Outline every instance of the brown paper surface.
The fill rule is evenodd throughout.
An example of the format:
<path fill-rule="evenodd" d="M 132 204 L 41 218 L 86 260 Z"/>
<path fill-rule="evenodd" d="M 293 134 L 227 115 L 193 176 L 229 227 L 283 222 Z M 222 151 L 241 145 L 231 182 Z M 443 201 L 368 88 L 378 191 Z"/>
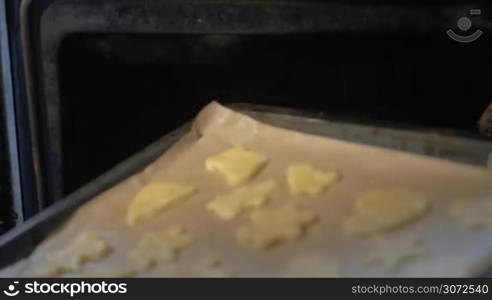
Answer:
<path fill-rule="evenodd" d="M 78 209 L 64 227 L 43 242 L 30 257 L 3 273 L 9 276 L 22 276 L 48 252 L 64 246 L 80 232 L 90 229 L 99 233 L 115 248 L 112 255 L 103 261 L 86 264 L 83 274 L 69 274 L 74 276 L 133 267 L 127 258 L 128 251 L 134 247 L 143 233 L 164 229 L 171 224 L 182 224 L 194 237 L 194 244 L 182 251 L 176 264 L 191 268 L 210 255 L 217 256 L 223 263 L 223 268 L 235 276 L 280 276 L 287 268 L 291 260 L 303 255 L 319 255 L 338 262 L 340 276 L 464 276 L 473 275 L 487 267 L 491 267 L 492 236 L 490 231 L 466 231 L 450 214 L 449 205 L 453 200 L 464 199 L 472 201 L 486 197 L 492 200 L 492 173 L 484 169 L 430 158 L 291 131 L 264 124 L 212 102 L 200 112 L 191 131 L 146 169 L 103 193 Z M 316 211 L 321 219 L 297 242 L 288 242 L 266 251 L 245 248 L 237 243 L 235 235 L 237 228 L 249 222 L 247 213 L 232 221 L 222 221 L 204 209 L 206 204 L 215 196 L 231 190 L 220 175 L 208 172 L 204 168 L 205 159 L 234 145 L 240 145 L 266 154 L 270 161 L 260 174 L 252 180 L 251 184 L 274 178 L 280 185 L 267 207 L 274 207 L 293 202 Z M 343 232 L 341 224 L 351 214 L 356 196 L 370 188 L 388 188 L 404 187 L 426 194 L 432 202 L 432 211 L 421 220 L 384 235 L 389 239 L 423 238 L 427 252 L 421 258 L 409 261 L 390 271 L 377 265 L 367 267 L 363 262 L 368 254 L 375 250 L 373 240 L 366 238 L 349 237 Z M 141 225 L 129 228 L 125 222 L 127 208 L 140 188 L 147 183 L 161 180 L 171 181 L 196 186 L 199 192 L 182 204 Z M 294 162 L 308 162 L 321 169 L 338 170 L 344 175 L 342 181 L 320 196 L 312 199 L 297 199 L 289 195 L 285 178 L 286 166 Z M 163 265 L 140 276 L 173 276 L 172 265 Z"/>

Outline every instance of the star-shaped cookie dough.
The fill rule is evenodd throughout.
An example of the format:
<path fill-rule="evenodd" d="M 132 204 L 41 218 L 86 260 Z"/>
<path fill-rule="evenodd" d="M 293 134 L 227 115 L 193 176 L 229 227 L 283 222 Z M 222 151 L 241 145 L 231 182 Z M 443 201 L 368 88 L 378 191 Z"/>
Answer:
<path fill-rule="evenodd" d="M 174 225 L 166 230 L 159 232 L 146 233 L 142 237 L 136 248 L 129 254 L 129 258 L 139 269 L 146 270 L 158 264 L 170 262 L 174 260 L 179 252 L 184 248 L 190 245 L 193 241 L 192 236 L 180 225 Z"/>
<path fill-rule="evenodd" d="M 264 249 L 270 247 L 288 240 L 296 240 L 301 237 L 305 229 L 317 219 L 317 214 L 312 211 L 293 204 L 287 204 L 280 208 L 268 209 L 260 209 L 252 212 L 250 216 L 251 223 L 238 229 L 237 233 L 237 237 L 240 244 L 258 249 Z"/>

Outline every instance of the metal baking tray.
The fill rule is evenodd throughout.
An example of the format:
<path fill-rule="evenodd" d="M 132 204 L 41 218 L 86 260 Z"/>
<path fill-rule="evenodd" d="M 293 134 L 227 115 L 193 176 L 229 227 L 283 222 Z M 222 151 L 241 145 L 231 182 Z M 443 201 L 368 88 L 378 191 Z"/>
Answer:
<path fill-rule="evenodd" d="M 239 103 L 229 106 L 237 111 L 244 113 L 268 124 L 313 134 L 394 149 L 466 163 L 485 166 L 490 152 L 492 152 L 492 142 L 478 140 L 462 137 L 442 135 L 427 131 L 423 132 L 412 130 L 394 129 L 371 125 L 363 125 L 345 121 L 334 120 L 323 115 L 308 113 L 296 110 L 275 107 L 244 104 Z M 142 170 L 166 151 L 191 128 L 191 120 L 181 127 L 167 134 L 152 144 L 78 190 L 61 201 L 54 204 L 19 226 L 0 237 L 0 268 L 8 266 L 29 255 L 39 243 L 64 222 L 79 207 L 101 193 Z M 492 272 L 487 272 L 488 276 L 492 276 Z"/>

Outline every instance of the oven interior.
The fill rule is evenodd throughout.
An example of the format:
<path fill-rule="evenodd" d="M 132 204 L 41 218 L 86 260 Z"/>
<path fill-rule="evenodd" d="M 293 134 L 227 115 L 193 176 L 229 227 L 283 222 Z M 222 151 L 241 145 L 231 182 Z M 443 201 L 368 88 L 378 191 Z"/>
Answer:
<path fill-rule="evenodd" d="M 471 44 L 462 44 L 452 41 L 442 32 L 355 32 L 346 31 L 285 34 L 132 34 L 78 33 L 65 37 L 58 51 L 59 82 L 61 105 L 63 148 L 64 193 L 68 194 L 158 138 L 188 121 L 209 101 L 216 99 L 225 104 L 240 102 L 295 108 L 323 114 L 332 118 L 360 123 L 378 124 L 382 126 L 430 130 L 479 139 L 477 121 L 492 98 L 489 73 L 492 68 L 491 39 L 486 36 Z"/>

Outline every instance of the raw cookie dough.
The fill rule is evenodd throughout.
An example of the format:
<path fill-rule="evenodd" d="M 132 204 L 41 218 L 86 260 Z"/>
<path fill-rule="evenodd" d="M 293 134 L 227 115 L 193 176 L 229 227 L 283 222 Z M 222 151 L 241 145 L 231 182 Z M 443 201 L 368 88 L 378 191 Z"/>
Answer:
<path fill-rule="evenodd" d="M 397 269 L 397 267 L 406 262 L 420 258 L 427 252 L 422 239 L 414 237 L 394 240 L 389 240 L 382 237 L 375 237 L 373 240 L 377 248 L 365 259 L 364 264 L 369 265 L 382 264 L 386 270 L 393 271 Z"/>
<path fill-rule="evenodd" d="M 418 219 L 428 212 L 430 208 L 430 204 L 426 197 L 418 193 L 405 189 L 393 188 L 391 189 L 378 189 L 369 191 L 363 194 L 356 199 L 354 214 L 345 221 L 343 225 L 346 232 L 355 235 L 368 235 L 380 233 L 395 229 L 400 226 Z"/>
<path fill-rule="evenodd" d="M 238 188 L 228 194 L 218 196 L 206 205 L 207 210 L 211 211 L 223 220 L 231 220 L 247 209 L 258 208 L 266 204 L 271 194 L 276 187 L 276 182 L 273 180 L 269 180 L 250 187 L 244 187 Z"/>
<path fill-rule="evenodd" d="M 288 165 L 287 172 L 287 180 L 291 195 L 300 197 L 303 196 L 314 197 L 319 195 L 330 186 L 333 185 L 339 181 L 341 176 L 338 171 L 323 171 L 313 168 L 310 164 L 302 163 Z"/>
<path fill-rule="evenodd" d="M 340 277 L 339 264 L 337 260 L 333 258 L 326 258 L 319 254 L 306 254 L 294 258 L 290 263 L 285 272 L 280 276 L 285 277 L 308 277 L 313 278 L 318 277 L 322 278 L 331 277 Z"/>
<path fill-rule="evenodd" d="M 216 172 L 224 175 L 226 180 L 229 185 L 234 186 L 247 182 L 253 177 L 264 167 L 267 162 L 267 157 L 260 153 L 244 149 L 243 147 L 234 147 L 216 155 L 208 158 L 205 163 L 206 169 L 212 172 Z"/>
<path fill-rule="evenodd" d="M 147 185 L 140 190 L 131 204 L 130 204 L 127 215 L 127 224 L 131 226 L 135 224 L 149 219 L 155 216 L 161 212 L 185 200 L 191 196 L 196 192 L 195 188 L 191 186 L 168 182 L 154 182 Z"/>
<path fill-rule="evenodd" d="M 317 218 L 317 214 L 310 210 L 291 204 L 287 204 L 282 207 L 274 209 L 260 209 L 252 212 L 250 216 L 251 223 L 238 229 L 237 233 L 237 237 L 240 244 L 258 249 L 265 249 L 285 241 L 299 239 L 302 235 L 306 227 L 314 222 Z"/>
<path fill-rule="evenodd" d="M 112 249 L 108 243 L 101 237 L 97 234 L 92 232 L 85 232 L 80 234 L 77 238 L 64 248 L 55 252 L 49 253 L 45 256 L 45 260 L 28 271 L 29 275 L 33 277 L 52 277 L 60 275 L 67 272 L 78 272 L 84 263 L 98 261 L 109 255 Z"/>
<path fill-rule="evenodd" d="M 137 246 L 129 255 L 130 261 L 134 263 L 139 269 L 144 270 L 148 269 L 158 264 L 170 262 L 174 260 L 179 252 L 181 250 L 185 247 L 190 245 L 193 240 L 190 234 L 180 225 L 174 225 L 163 231 L 144 234 Z"/>
<path fill-rule="evenodd" d="M 492 197 L 474 201 L 458 200 L 454 201 L 451 205 L 451 212 L 452 216 L 458 220 L 462 225 L 464 227 L 468 229 L 492 229 Z"/>

